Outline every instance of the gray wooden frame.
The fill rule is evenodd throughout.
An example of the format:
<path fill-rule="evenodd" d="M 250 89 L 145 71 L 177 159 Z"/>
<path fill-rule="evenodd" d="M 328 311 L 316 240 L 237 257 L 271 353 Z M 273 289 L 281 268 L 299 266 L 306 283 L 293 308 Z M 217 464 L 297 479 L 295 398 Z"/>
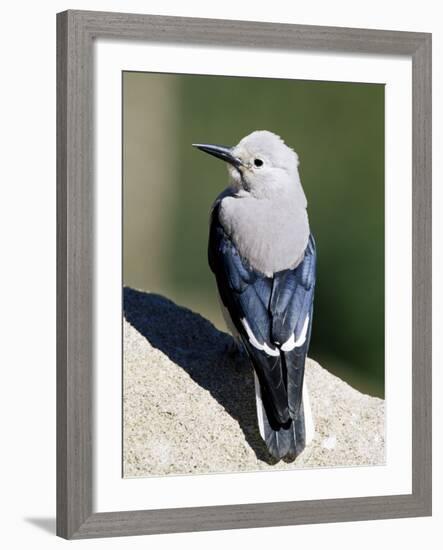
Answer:
<path fill-rule="evenodd" d="M 57 534 L 67 539 L 255 527 L 421 516 L 431 515 L 431 79 L 431 34 L 421 33 L 325 27 L 80 11 L 67 11 L 57 15 L 57 346 Z M 111 38 L 261 48 L 274 48 L 404 55 L 412 57 L 413 175 L 413 251 L 412 274 L 413 279 L 412 376 L 412 494 L 388 496 L 172 509 L 144 510 L 125 512 L 93 513 L 92 440 L 92 355 L 94 343 L 92 338 L 93 208 L 92 168 L 93 40 Z"/>

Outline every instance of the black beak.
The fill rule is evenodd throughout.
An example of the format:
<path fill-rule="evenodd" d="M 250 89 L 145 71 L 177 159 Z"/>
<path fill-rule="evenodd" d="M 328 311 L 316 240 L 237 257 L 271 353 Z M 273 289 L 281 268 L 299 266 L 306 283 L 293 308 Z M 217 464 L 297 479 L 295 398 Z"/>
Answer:
<path fill-rule="evenodd" d="M 195 147 L 202 151 L 214 156 L 227 162 L 237 168 L 242 167 L 242 162 L 232 154 L 233 148 L 225 146 L 208 144 L 191 144 Z"/>

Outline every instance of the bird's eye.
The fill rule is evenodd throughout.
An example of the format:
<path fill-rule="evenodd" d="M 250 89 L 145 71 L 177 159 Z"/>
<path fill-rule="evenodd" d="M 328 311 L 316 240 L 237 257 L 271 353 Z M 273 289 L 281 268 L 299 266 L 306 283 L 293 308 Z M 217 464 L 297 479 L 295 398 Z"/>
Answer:
<path fill-rule="evenodd" d="M 260 159 L 256 158 L 255 160 L 254 158 L 254 165 L 257 167 L 261 167 L 263 165 L 263 161 Z"/>

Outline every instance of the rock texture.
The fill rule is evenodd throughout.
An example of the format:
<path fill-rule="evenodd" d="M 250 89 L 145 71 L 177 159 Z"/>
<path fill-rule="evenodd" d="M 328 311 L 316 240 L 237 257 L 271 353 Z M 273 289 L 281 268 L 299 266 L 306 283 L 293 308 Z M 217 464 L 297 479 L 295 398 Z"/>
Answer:
<path fill-rule="evenodd" d="M 215 328 L 209 321 L 159 295 L 149 294 L 126 288 L 124 294 L 124 476 L 129 477 L 176 474 L 208 473 L 323 467 L 383 464 L 385 459 L 384 436 L 384 401 L 360 393 L 324 369 L 310 358 L 307 362 L 305 379 L 309 388 L 316 431 L 314 442 L 292 463 L 276 462 L 268 453 L 258 431 L 256 416 L 254 385 L 251 368 L 244 357 L 230 352 L 231 337 Z"/>

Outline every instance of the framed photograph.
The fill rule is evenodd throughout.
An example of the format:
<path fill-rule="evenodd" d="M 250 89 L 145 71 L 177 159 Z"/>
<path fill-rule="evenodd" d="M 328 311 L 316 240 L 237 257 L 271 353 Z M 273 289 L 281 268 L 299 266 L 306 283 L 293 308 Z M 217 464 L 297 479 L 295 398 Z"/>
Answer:
<path fill-rule="evenodd" d="M 421 516 L 431 515 L 431 34 L 79 11 L 67 11 L 57 15 L 57 254 L 57 534 L 69 539 Z"/>

